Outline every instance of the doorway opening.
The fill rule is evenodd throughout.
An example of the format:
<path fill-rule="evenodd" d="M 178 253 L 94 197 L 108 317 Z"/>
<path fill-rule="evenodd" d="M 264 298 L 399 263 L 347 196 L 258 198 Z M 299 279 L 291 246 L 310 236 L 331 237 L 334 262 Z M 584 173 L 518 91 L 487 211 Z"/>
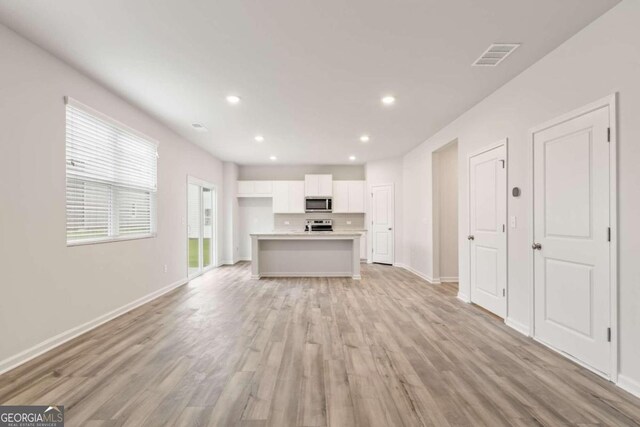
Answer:
<path fill-rule="evenodd" d="M 432 178 L 433 203 L 432 207 L 433 263 L 433 283 L 458 283 L 458 198 L 459 194 L 458 187 L 458 143 L 457 139 L 432 153 Z"/>
<path fill-rule="evenodd" d="M 216 198 L 215 186 L 193 177 L 188 177 L 187 224 L 187 253 L 188 277 L 193 278 L 214 267 L 217 263 L 216 247 L 217 247 L 215 202 Z"/>

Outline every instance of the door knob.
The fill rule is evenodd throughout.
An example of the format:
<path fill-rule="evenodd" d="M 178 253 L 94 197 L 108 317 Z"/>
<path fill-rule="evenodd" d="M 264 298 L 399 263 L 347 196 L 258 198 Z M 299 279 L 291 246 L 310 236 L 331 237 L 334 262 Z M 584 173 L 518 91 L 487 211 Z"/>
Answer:
<path fill-rule="evenodd" d="M 535 250 L 541 250 L 542 246 L 540 243 L 533 243 L 532 245 L 532 249 Z"/>
<path fill-rule="evenodd" d="M 387 229 L 390 231 L 393 229 L 391 227 Z"/>
<path fill-rule="evenodd" d="M 472 235 L 469 235 L 468 238 L 468 240 L 473 240 L 476 238 Z"/>

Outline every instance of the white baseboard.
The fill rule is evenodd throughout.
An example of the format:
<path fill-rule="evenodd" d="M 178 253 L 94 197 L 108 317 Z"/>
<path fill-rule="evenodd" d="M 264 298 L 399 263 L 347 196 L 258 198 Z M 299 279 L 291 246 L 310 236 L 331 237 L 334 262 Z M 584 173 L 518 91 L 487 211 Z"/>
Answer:
<path fill-rule="evenodd" d="M 630 393 L 640 398 L 640 382 L 639 382 L 619 373 L 617 382 L 617 386 Z"/>
<path fill-rule="evenodd" d="M 225 260 L 221 262 L 221 265 L 235 265 L 240 260 Z"/>
<path fill-rule="evenodd" d="M 440 280 L 427 275 L 405 264 L 401 263 L 395 263 L 394 266 L 397 267 L 402 268 L 427 281 L 431 283 L 432 284 L 441 284 Z"/>
<path fill-rule="evenodd" d="M 13 369 L 81 335 L 140 306 L 157 298 L 187 283 L 188 279 L 184 278 L 134 301 L 83 324 L 68 330 L 46 340 L 34 346 L 4 360 L 0 361 L 0 374 Z"/>
<path fill-rule="evenodd" d="M 459 282 L 459 278 L 457 276 L 455 277 L 452 276 L 450 277 L 441 276 L 440 279 L 441 282 L 450 283 L 457 283 Z"/>
<path fill-rule="evenodd" d="M 505 324 L 520 333 L 526 336 L 530 336 L 530 330 L 529 326 L 508 317 L 505 320 Z"/>
<path fill-rule="evenodd" d="M 460 300 L 466 303 L 470 303 L 471 301 L 468 295 L 458 292 L 457 297 Z"/>

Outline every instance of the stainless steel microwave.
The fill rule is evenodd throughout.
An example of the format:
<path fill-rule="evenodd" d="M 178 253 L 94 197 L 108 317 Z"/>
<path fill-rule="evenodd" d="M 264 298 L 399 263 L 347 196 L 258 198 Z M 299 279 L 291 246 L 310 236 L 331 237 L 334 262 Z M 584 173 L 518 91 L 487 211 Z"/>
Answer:
<path fill-rule="evenodd" d="M 332 198 L 327 198 L 307 197 L 305 200 L 305 212 L 332 212 Z"/>

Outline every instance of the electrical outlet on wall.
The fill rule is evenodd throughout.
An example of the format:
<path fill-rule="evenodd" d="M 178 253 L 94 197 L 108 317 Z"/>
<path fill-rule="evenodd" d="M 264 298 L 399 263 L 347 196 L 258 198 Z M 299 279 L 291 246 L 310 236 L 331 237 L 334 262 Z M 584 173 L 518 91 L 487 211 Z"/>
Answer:
<path fill-rule="evenodd" d="M 347 225 L 351 225 L 352 223 L 352 221 L 348 220 L 346 222 Z"/>
<path fill-rule="evenodd" d="M 164 273 L 167 273 L 168 271 L 168 266 L 165 264 L 163 268 Z"/>
<path fill-rule="evenodd" d="M 510 219 L 510 227 L 512 228 L 516 228 L 517 224 L 517 221 L 516 216 L 511 216 Z"/>

